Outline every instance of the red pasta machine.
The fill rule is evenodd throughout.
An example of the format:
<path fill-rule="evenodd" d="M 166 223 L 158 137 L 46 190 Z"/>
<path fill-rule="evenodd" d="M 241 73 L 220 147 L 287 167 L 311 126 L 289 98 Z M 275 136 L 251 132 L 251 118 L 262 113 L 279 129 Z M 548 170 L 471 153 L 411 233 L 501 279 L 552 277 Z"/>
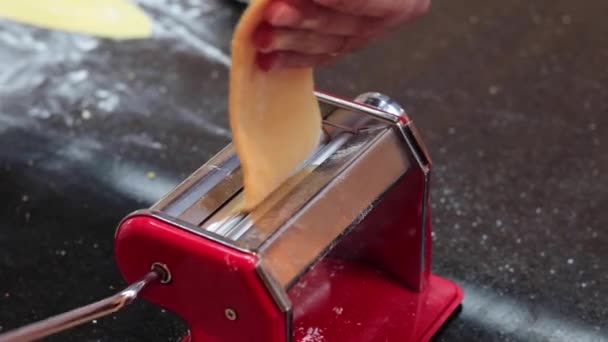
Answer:
<path fill-rule="evenodd" d="M 239 161 L 232 144 L 225 148 L 151 208 L 133 213 L 121 222 L 116 232 L 115 254 L 118 265 L 126 281 L 133 284 L 117 295 L 79 309 L 0 335 L 0 342 L 31 341 L 118 310 L 140 294 L 145 299 L 177 314 L 189 324 L 189 330 L 182 342 L 343 342 L 428 341 L 462 302 L 463 292 L 455 283 L 431 274 L 430 159 L 417 131 L 401 107 L 386 96 L 376 93 L 363 94 L 353 102 L 317 92 L 324 120 L 322 138 L 315 153 L 295 175 L 256 209 L 246 214 L 238 211 L 242 198 L 242 176 Z"/>

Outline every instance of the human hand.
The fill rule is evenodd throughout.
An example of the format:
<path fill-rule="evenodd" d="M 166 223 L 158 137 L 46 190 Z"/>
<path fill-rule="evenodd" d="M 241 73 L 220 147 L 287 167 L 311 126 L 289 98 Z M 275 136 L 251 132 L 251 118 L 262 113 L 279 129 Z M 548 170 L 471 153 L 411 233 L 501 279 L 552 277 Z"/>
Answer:
<path fill-rule="evenodd" d="M 329 63 L 342 56 L 363 47 L 374 39 L 386 32 L 412 20 L 428 12 L 431 0 L 272 0 L 264 12 L 264 21 L 255 32 L 253 39 L 258 52 L 258 64 L 263 69 L 312 67 Z"/>

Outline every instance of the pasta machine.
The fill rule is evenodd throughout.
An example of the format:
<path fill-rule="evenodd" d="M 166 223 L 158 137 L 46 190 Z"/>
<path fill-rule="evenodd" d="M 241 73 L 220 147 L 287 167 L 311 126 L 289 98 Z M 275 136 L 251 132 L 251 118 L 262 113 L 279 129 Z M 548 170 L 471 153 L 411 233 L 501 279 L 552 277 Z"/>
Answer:
<path fill-rule="evenodd" d="M 428 341 L 460 305 L 464 294 L 458 285 L 431 273 L 432 250 L 430 196 L 431 159 L 413 123 L 398 104 L 382 94 L 366 93 L 351 101 L 316 92 L 323 114 L 323 134 L 316 152 L 297 173 L 253 211 L 244 214 L 239 209 L 242 198 L 242 177 L 239 160 L 233 147 L 229 145 L 149 209 L 138 211 L 128 216 L 119 224 L 115 237 L 115 257 L 120 270 L 130 287 L 110 298 L 1 335 L 0 342 L 32 341 L 119 310 L 139 296 L 180 316 L 190 326 L 182 342 L 341 342 Z"/>

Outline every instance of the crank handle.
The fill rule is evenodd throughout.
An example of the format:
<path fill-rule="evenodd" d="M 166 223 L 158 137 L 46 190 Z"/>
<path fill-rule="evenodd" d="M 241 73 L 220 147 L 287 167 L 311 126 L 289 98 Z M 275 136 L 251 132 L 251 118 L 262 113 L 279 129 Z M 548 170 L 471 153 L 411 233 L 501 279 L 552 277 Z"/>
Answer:
<path fill-rule="evenodd" d="M 145 288 L 152 284 L 157 282 L 164 283 L 168 283 L 171 277 L 168 269 L 163 265 L 158 263 L 153 265 L 151 271 L 138 281 L 129 286 L 120 292 L 112 296 L 102 300 L 44 320 L 36 322 L 0 335 L 0 342 L 29 342 L 38 340 L 58 333 L 108 315 L 117 312 L 133 302 Z"/>

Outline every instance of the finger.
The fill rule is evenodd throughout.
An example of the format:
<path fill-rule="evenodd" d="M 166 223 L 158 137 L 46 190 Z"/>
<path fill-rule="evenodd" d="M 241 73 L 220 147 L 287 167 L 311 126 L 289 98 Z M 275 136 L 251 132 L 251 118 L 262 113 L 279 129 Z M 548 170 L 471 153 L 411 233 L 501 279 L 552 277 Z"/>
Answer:
<path fill-rule="evenodd" d="M 327 54 L 340 52 L 347 43 L 347 37 L 334 35 L 320 34 L 313 31 L 309 31 L 285 29 L 271 29 L 263 25 L 254 33 L 254 42 L 259 51 L 266 53 L 277 51 L 283 51 L 298 52 L 308 54 Z"/>
<path fill-rule="evenodd" d="M 411 11 L 411 9 L 415 7 L 418 0 L 312 0 L 318 5 L 332 9 L 339 12 L 357 16 L 386 17 L 395 15 L 404 11 Z"/>
<path fill-rule="evenodd" d="M 412 12 L 412 16 L 415 17 L 419 17 L 425 14 L 430 10 L 431 4 L 431 0 L 419 0 L 417 4 L 417 5 Z"/>
<path fill-rule="evenodd" d="M 391 27 L 400 26 L 401 23 L 405 22 L 409 22 L 414 20 L 420 17 L 426 13 L 430 9 L 431 0 L 418 0 L 413 4 L 412 4 L 404 10 L 399 13 L 386 21 L 387 27 Z"/>
<path fill-rule="evenodd" d="M 350 15 L 319 6 L 311 2 L 296 3 L 285 1 L 278 1 L 270 4 L 265 13 L 265 19 L 271 26 L 315 31 L 323 33 L 338 35 L 354 35 L 358 33 L 362 26 L 362 18 L 358 16 Z"/>
<path fill-rule="evenodd" d="M 257 63 L 261 70 L 266 71 L 283 68 L 310 68 L 324 63 L 333 57 L 329 55 L 316 55 L 293 52 L 273 52 L 268 54 L 260 53 L 257 57 Z"/>
<path fill-rule="evenodd" d="M 347 41 L 342 48 L 342 49 L 337 56 L 339 57 L 342 55 L 350 53 L 360 49 L 361 48 L 367 45 L 370 41 L 370 37 L 366 36 L 364 37 L 353 37 L 347 40 Z"/>

